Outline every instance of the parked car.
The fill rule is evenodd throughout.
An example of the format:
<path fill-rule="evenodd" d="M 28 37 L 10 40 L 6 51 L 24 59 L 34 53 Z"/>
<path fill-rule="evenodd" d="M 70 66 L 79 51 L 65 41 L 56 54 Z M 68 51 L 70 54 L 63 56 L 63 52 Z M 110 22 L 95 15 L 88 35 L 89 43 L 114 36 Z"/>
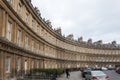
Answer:
<path fill-rule="evenodd" d="M 108 70 L 109 69 L 105 67 L 101 67 L 101 70 L 106 71 L 104 70 Z"/>
<path fill-rule="evenodd" d="M 120 67 L 116 67 L 115 70 L 119 75 L 120 73 Z"/>
<path fill-rule="evenodd" d="M 109 76 L 101 71 L 96 70 L 98 71 L 93 71 L 87 72 L 85 76 L 85 80 L 109 80 Z"/>
<path fill-rule="evenodd" d="M 120 73 L 120 67 L 117 72 L 119 75 Z"/>
<path fill-rule="evenodd" d="M 114 67 L 108 67 L 108 70 L 114 70 L 116 68 Z"/>
<path fill-rule="evenodd" d="M 82 70 L 81 69 L 81 74 L 84 79 L 85 77 L 85 75 L 92 70 L 86 69 Z"/>
<path fill-rule="evenodd" d="M 95 67 L 92 69 L 97 70 L 101 70 L 101 67 Z"/>
<path fill-rule="evenodd" d="M 117 73 L 118 71 L 120 68 L 120 67 L 116 67 L 115 70 Z"/>

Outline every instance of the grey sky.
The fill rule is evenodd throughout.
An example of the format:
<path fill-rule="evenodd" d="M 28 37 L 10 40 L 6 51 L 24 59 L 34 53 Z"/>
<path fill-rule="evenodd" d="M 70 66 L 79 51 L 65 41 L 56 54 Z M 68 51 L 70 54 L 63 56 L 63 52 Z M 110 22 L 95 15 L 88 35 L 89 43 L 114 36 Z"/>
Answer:
<path fill-rule="evenodd" d="M 92 37 L 93 41 L 103 40 L 103 42 L 107 42 L 107 43 L 112 41 L 115 40 L 119 43 L 120 43 L 120 7 L 120 0 L 32 0 L 33 5 L 39 8 L 40 11 L 43 18 L 49 19 L 52 22 L 53 28 L 60 27 L 62 28 L 62 34 L 68 35 L 68 34 L 72 33 L 74 34 L 74 38 L 76 39 L 81 36 L 83 36 L 83 38 L 85 41 Z"/>

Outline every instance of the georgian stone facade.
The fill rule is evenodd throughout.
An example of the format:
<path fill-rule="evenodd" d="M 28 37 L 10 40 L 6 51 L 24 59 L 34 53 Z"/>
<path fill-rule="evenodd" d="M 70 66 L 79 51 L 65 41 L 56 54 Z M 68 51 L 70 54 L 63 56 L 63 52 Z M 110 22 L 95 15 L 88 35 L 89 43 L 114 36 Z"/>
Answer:
<path fill-rule="evenodd" d="M 116 64 L 120 64 L 120 49 L 119 45 L 116 44 L 115 41 L 111 44 L 104 44 L 100 41 L 94 43 L 93 44 L 91 39 L 90 39 L 86 42 L 82 41 L 82 37 L 78 39 L 78 41 L 74 40 L 72 35 L 65 37 L 61 34 L 61 30 L 60 28 L 56 29 L 53 29 L 50 21 L 45 19 L 41 17 L 41 15 L 39 11 L 36 7 L 34 8 L 30 0 L 0 0 L 0 80 L 6 80 L 10 77 L 14 77 L 21 76 L 25 74 L 29 73 L 30 70 L 36 68 L 67 68 L 65 67 L 74 68 L 90 67 L 103 66 L 115 66 Z"/>

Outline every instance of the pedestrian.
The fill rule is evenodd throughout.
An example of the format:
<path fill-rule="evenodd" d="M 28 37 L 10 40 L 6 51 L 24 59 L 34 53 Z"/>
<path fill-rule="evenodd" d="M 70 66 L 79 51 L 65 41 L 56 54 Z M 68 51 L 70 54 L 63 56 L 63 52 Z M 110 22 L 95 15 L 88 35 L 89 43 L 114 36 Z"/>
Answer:
<path fill-rule="evenodd" d="M 70 75 L 69 70 L 67 67 L 65 71 L 66 72 L 66 76 L 68 79 Z"/>
<path fill-rule="evenodd" d="M 51 79 L 52 80 L 56 80 L 58 74 L 56 68 Z"/>

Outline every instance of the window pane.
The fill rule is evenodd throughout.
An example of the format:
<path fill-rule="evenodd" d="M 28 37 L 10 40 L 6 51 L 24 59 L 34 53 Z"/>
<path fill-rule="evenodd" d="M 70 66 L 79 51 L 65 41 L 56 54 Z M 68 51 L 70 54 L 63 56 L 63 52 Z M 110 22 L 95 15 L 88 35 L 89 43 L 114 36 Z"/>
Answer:
<path fill-rule="evenodd" d="M 12 29 L 12 24 L 9 20 L 8 22 L 7 29 L 7 38 L 10 42 L 11 41 Z"/>
<path fill-rule="evenodd" d="M 25 39 L 26 47 L 28 50 L 28 37 L 27 35 Z"/>
<path fill-rule="evenodd" d="M 19 58 L 17 58 L 17 63 L 15 64 L 17 64 L 16 68 L 17 66 L 17 71 L 20 71 L 21 66 L 20 68 L 21 64 L 21 59 Z"/>
<path fill-rule="evenodd" d="M 18 34 L 17 37 L 18 35 L 17 40 L 19 46 L 21 43 L 21 32 L 22 31 L 18 30 Z"/>
<path fill-rule="evenodd" d="M 7 73 L 10 72 L 10 57 L 6 57 L 5 64 L 6 71 Z"/>

